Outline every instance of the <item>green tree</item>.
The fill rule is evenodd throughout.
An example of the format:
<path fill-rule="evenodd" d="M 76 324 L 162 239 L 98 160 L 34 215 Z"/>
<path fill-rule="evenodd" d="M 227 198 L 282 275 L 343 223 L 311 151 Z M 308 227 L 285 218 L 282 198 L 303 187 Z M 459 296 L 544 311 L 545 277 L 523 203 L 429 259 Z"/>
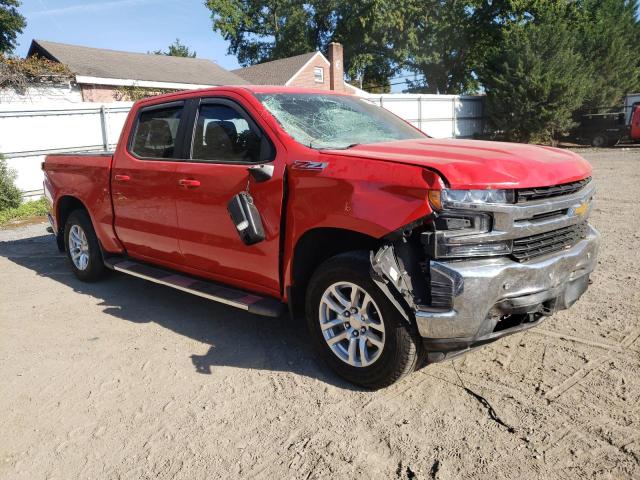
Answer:
<path fill-rule="evenodd" d="M 488 53 L 487 61 L 480 71 L 480 79 L 485 89 L 487 113 L 492 124 L 510 140 L 545 142 L 552 141 L 573 127 L 572 114 L 583 104 L 591 84 L 592 71 L 585 65 L 579 50 L 580 42 L 578 36 L 562 17 L 538 23 L 532 21 L 515 23 L 504 30 L 501 42 Z"/>
<path fill-rule="evenodd" d="M 167 51 L 157 50 L 153 52 L 156 55 L 174 56 L 179 57 L 196 58 L 196 51 L 191 51 L 188 46 L 182 44 L 179 39 L 176 39 L 175 42 L 170 45 L 169 46 Z"/>
<path fill-rule="evenodd" d="M 22 3 L 18 0 L 0 0 L 0 53 L 10 53 L 16 46 L 16 41 L 17 35 L 21 33 L 26 25 L 26 19 L 19 13 L 17 9 Z"/>
<path fill-rule="evenodd" d="M 402 69 L 406 60 L 408 43 L 407 39 L 410 32 L 412 18 L 409 14 L 412 7 L 410 2 L 396 2 L 392 0 L 370 0 L 363 2 L 339 2 L 339 6 L 329 16 L 338 18 L 331 40 L 343 43 L 345 69 L 348 79 L 367 91 L 374 93 L 390 92 L 390 79 Z"/>
<path fill-rule="evenodd" d="M 326 50 L 328 44 L 333 41 L 342 43 L 344 47 L 344 66 L 348 79 L 366 88 L 388 89 L 389 78 L 398 70 L 405 55 L 404 38 L 407 32 L 407 19 L 404 4 L 388 0 L 367 0 L 363 2 L 346 2 L 338 0 L 316 0 L 304 3 L 287 0 L 273 0 L 267 5 L 259 0 L 207 0 L 206 4 L 211 11 L 213 29 L 221 34 L 229 43 L 229 53 L 237 56 L 239 63 L 243 66 L 284 58 L 317 50 Z"/>
<path fill-rule="evenodd" d="M 477 28 L 474 21 L 474 12 L 469 2 L 461 0 L 442 1 L 438 0 L 416 2 L 408 38 L 408 54 L 406 69 L 422 76 L 420 80 L 408 82 L 410 92 L 450 94 L 459 94 L 477 91 L 477 80 L 473 73 L 478 64 L 479 58 L 477 54 L 482 35 L 487 34 L 487 29 Z"/>
<path fill-rule="evenodd" d="M 411 17 L 408 28 L 407 43 L 408 53 L 404 68 L 421 76 L 420 80 L 408 81 L 410 92 L 450 94 L 476 93 L 479 87 L 477 72 L 488 60 L 487 54 L 493 47 L 501 42 L 504 29 L 510 25 L 530 22 L 537 18 L 552 18 L 567 10 L 567 2 L 559 0 L 407 0 L 405 9 Z"/>

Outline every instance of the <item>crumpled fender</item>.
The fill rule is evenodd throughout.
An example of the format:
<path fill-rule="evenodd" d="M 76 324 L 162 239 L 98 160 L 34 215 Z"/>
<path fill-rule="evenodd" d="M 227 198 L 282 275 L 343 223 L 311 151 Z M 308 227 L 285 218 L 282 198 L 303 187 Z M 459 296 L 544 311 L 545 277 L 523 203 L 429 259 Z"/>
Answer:
<path fill-rule="evenodd" d="M 288 188 L 285 257 L 285 285 L 291 285 L 291 267 L 293 248 L 306 231 L 317 228 L 335 228 L 357 232 L 376 239 L 380 239 L 421 218 L 427 217 L 433 213 L 427 198 L 429 189 L 443 189 L 442 181 L 437 174 L 418 166 L 330 155 L 319 153 L 318 158 L 292 163 L 288 168 Z"/>

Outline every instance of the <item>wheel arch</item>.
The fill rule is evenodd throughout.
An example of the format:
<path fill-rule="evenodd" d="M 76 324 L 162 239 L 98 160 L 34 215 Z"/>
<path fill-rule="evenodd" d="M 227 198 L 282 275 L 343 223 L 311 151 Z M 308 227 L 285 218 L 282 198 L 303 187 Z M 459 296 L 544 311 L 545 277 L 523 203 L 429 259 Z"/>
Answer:
<path fill-rule="evenodd" d="M 71 195 L 64 195 L 58 199 L 56 206 L 56 223 L 58 227 L 57 231 L 56 240 L 60 251 L 65 251 L 66 247 L 64 243 L 64 231 L 67 220 L 71 213 L 76 210 L 84 210 L 89 214 L 89 218 L 91 218 L 89 211 L 82 201 L 76 197 Z"/>
<path fill-rule="evenodd" d="M 328 259 L 339 254 L 357 250 L 368 251 L 377 249 L 380 244 L 380 240 L 358 231 L 331 227 L 319 227 L 307 231 L 299 238 L 294 247 L 290 265 L 287 292 L 289 304 L 292 316 L 296 317 L 304 312 L 304 303 L 307 285 L 318 266 Z"/>

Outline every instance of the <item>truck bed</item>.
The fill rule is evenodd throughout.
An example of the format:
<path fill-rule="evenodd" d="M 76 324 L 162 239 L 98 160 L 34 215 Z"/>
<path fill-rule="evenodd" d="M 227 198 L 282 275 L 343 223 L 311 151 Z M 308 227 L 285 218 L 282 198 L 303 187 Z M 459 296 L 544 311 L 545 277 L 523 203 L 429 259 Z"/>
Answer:
<path fill-rule="evenodd" d="M 63 207 L 66 200 L 73 197 L 83 203 L 90 215 L 98 236 L 104 243 L 109 242 L 113 243 L 103 246 L 121 250 L 113 229 L 113 214 L 110 190 L 110 177 L 113 153 L 109 152 L 83 152 L 79 153 L 47 155 L 43 167 L 45 175 L 44 186 L 45 194 L 49 200 L 56 199 L 52 210 L 56 212 Z M 65 225 L 57 225 L 58 214 L 52 220 L 52 225 L 55 231 L 59 232 Z"/>

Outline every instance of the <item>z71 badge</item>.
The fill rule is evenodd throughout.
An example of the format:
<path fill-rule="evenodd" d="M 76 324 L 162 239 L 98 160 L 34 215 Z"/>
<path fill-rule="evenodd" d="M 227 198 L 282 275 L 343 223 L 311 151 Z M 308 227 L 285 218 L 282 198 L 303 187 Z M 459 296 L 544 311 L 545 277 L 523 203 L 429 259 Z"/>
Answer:
<path fill-rule="evenodd" d="M 292 168 L 296 169 L 321 171 L 327 166 L 327 162 L 323 162 L 303 161 L 298 160 L 293 162 Z"/>

